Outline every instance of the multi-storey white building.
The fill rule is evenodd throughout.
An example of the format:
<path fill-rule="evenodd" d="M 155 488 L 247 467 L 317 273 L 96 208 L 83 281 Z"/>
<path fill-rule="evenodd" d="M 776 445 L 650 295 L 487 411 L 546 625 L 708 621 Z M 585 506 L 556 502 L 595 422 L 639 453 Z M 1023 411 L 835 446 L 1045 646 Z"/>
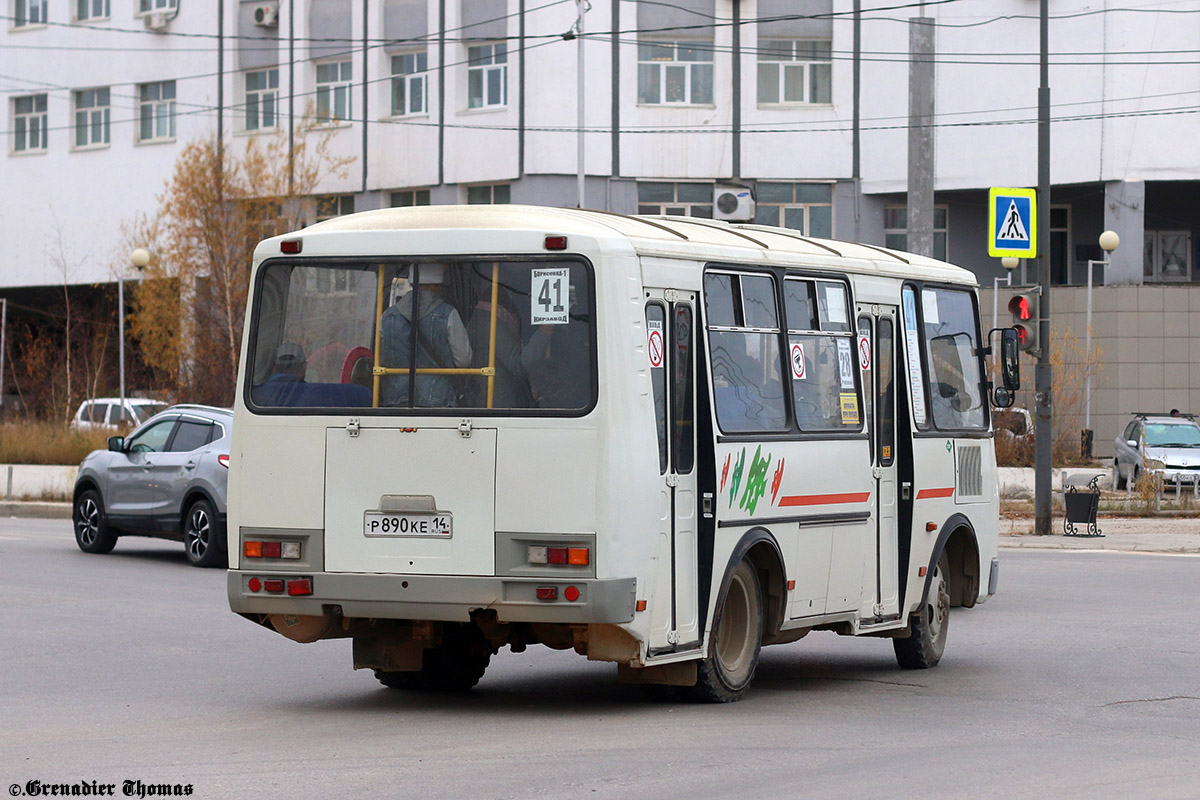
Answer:
<path fill-rule="evenodd" d="M 920 16 L 933 38 L 934 255 L 968 266 L 988 289 L 1004 270 L 987 255 L 987 189 L 1036 185 L 1039 8 L 1028 0 L 700 0 L 584 2 L 581 136 L 575 0 L 5 0 L 6 25 L 0 32 L 0 86 L 4 91 L 6 149 L 0 168 L 0 233 L 8 247 L 0 265 L 0 289 L 108 282 L 129 270 L 119 225 L 152 210 L 183 141 L 220 132 L 234 147 L 315 113 L 338 155 L 355 157 L 348 175 L 319 187 L 329 213 L 415 203 L 521 203 L 577 205 L 577 173 L 585 173 L 584 206 L 617 212 L 717 215 L 783 225 L 811 234 L 904 248 L 909 159 L 910 33 Z M 1193 0 L 1055 0 L 1050 21 L 1052 179 L 1050 247 L 1054 285 L 1083 284 L 1101 230 L 1115 229 L 1124 243 L 1093 276 L 1103 285 L 1153 285 L 1136 302 L 1164 323 L 1129 317 L 1119 332 L 1147 340 L 1135 347 L 1100 318 L 1092 334 L 1111 364 L 1160 365 L 1161 377 L 1116 369 L 1097 383 L 1098 441 L 1132 405 L 1200 407 L 1200 364 L 1189 360 L 1200 320 L 1169 286 L 1200 280 L 1195 261 L 1200 150 L 1190 147 L 1200 109 L 1200 6 Z M 713 200 L 726 187 L 747 187 L 750 194 L 722 211 Z M 1065 288 L 1054 315 L 1084 309 Z M 1182 373 L 1169 367 L 1171 349 L 1182 354 Z M 1034 269 L 1021 266 L 1015 278 L 1034 280 Z"/>

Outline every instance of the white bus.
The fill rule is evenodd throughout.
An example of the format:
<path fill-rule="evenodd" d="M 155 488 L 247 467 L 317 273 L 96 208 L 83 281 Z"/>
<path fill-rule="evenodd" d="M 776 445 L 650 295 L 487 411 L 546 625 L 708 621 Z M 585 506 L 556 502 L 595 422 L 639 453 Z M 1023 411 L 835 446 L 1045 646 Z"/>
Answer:
<path fill-rule="evenodd" d="M 355 668 L 370 668 L 387 687 L 466 690 L 476 683 L 499 648 L 541 644 L 616 663 L 622 681 L 682 686 L 694 700 L 736 701 L 751 684 L 761 645 L 794 642 L 813 630 L 891 638 L 901 667 L 931 668 L 944 653 L 949 607 L 982 603 L 997 590 L 998 494 L 989 404 L 1005 405 L 1019 381 L 1014 337 L 1002 331 L 1003 386 L 990 388 L 974 275 L 949 264 L 870 246 L 805 238 L 787 229 L 674 217 L 630 217 L 600 212 L 516 206 L 451 206 L 379 210 L 338 218 L 260 244 L 255 253 L 229 472 L 228 591 L 232 611 L 299 642 L 350 637 Z"/>

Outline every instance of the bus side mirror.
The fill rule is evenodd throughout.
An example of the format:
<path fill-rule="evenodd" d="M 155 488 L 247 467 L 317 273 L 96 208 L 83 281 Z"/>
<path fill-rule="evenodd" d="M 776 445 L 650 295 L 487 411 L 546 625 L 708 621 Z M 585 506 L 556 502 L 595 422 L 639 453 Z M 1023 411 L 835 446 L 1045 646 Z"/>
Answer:
<path fill-rule="evenodd" d="M 1015 392 L 1020 389 L 1020 379 L 1019 338 L 1016 329 L 1009 327 L 989 331 L 989 340 L 992 334 L 1000 333 L 999 353 L 1001 385 L 993 390 L 993 403 L 996 407 L 1003 408 L 1011 407 L 1015 399 Z"/>

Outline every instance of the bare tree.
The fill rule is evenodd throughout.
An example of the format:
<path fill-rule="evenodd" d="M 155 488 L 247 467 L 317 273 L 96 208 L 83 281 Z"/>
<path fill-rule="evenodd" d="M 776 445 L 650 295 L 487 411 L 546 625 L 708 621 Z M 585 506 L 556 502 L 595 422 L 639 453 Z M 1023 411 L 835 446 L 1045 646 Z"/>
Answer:
<path fill-rule="evenodd" d="M 329 135 L 308 132 L 301 126 L 290 148 L 285 130 L 264 141 L 252 137 L 237 154 L 213 137 L 186 144 L 160 198 L 156 217 L 138 219 L 125 227 L 127 244 L 149 248 L 153 255 L 142 280 L 133 293 L 131 332 L 140 344 L 142 356 L 157 378 L 181 397 L 225 405 L 232 401 L 243 326 L 252 249 L 260 239 L 300 227 L 312 217 L 313 200 L 309 195 L 328 177 L 344 177 L 353 159 L 331 155 Z"/>

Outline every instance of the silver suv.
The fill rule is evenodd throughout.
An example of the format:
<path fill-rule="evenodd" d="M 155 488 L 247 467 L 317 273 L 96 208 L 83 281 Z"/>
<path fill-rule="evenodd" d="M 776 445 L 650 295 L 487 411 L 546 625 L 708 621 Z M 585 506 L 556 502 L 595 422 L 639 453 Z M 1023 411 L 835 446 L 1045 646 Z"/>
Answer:
<path fill-rule="evenodd" d="M 91 452 L 81 464 L 74 491 L 73 519 L 76 542 L 86 553 L 110 553 L 121 535 L 149 536 L 183 541 L 189 562 L 198 567 L 225 567 L 226 497 L 232 410 L 198 405 L 176 405 L 152 417 L 126 437 L 115 436 L 108 439 L 108 449 Z"/>
<path fill-rule="evenodd" d="M 1136 413 L 1114 444 L 1115 453 L 1113 479 L 1113 489 L 1132 486 L 1148 463 L 1160 461 L 1163 467 L 1154 466 L 1153 471 L 1169 484 L 1178 480 L 1185 483 L 1200 479 L 1200 428 L 1190 414 L 1175 416 L 1160 414 Z"/>

